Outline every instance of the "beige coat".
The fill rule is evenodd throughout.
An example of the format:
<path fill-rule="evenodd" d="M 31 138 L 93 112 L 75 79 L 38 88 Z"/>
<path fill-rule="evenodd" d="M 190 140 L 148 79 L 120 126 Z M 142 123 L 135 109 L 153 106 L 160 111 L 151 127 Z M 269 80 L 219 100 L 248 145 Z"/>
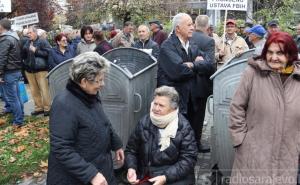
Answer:
<path fill-rule="evenodd" d="M 235 157 L 231 177 L 231 185 L 254 185 L 258 184 L 263 185 L 268 184 L 277 185 L 296 184 L 296 180 L 298 168 L 300 129 L 300 62 L 296 62 L 293 74 L 282 84 L 279 74 L 271 71 L 265 61 L 257 60 L 258 61 L 251 60 L 244 73 L 238 88 L 232 100 L 230 108 L 230 124 L 229 129 L 235 149 Z"/>
<path fill-rule="evenodd" d="M 216 44 L 218 49 L 216 51 L 216 56 L 218 63 L 224 63 L 228 61 L 230 59 L 234 57 L 239 53 L 245 52 L 245 51 L 249 50 L 249 48 L 245 40 L 241 37 L 236 34 L 235 33 L 234 39 L 230 42 L 225 36 L 225 41 L 224 56 L 222 57 L 220 57 L 219 53 L 221 49 L 222 51 L 224 46 L 223 42 L 223 39 L 222 39 L 224 36 L 221 37 L 219 43 Z"/>

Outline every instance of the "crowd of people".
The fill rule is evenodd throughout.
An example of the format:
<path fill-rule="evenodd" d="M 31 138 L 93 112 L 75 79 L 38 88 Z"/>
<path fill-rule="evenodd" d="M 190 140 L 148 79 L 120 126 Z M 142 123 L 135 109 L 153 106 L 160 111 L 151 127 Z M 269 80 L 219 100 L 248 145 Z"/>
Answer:
<path fill-rule="evenodd" d="M 104 32 L 91 26 L 83 26 L 80 31 L 64 30 L 55 36 L 53 47 L 46 39 L 45 33 L 33 26 L 23 30 L 21 38 L 11 30 L 11 22 L 6 19 L 0 20 L 0 87 L 2 98 L 5 103 L 5 112 L 13 115 L 12 125 L 19 129 L 24 123 L 24 110 L 17 82 L 22 78 L 22 70 L 28 82 L 34 103 L 34 110 L 30 115 L 39 115 L 50 116 L 50 149 L 47 181 L 48 185 L 61 184 L 73 184 L 116 185 L 111 151 L 115 152 L 117 161 L 120 165 L 124 164 L 127 170 L 127 179 L 130 184 L 179 185 L 195 185 L 194 169 L 198 153 L 210 152 L 210 147 L 202 143 L 201 139 L 207 98 L 212 94 L 213 86 L 210 76 L 219 68 L 232 58 L 237 57 L 250 48 L 256 48 L 253 56 L 249 58 L 247 67 L 231 103 L 229 128 L 235 150 L 235 158 L 231 178 L 253 177 L 258 178 L 269 177 L 273 180 L 277 177 L 290 178 L 294 181 L 288 184 L 296 184 L 299 153 L 298 133 L 300 120 L 297 111 L 299 88 L 299 69 L 298 54 L 300 47 L 300 23 L 297 27 L 297 35 L 293 38 L 290 34 L 280 31 L 279 21 L 273 20 L 267 24 L 267 29 L 258 24 L 244 29 L 243 36 L 238 36 L 236 19 L 228 19 L 225 23 L 225 32 L 220 38 L 214 31 L 214 27 L 209 24 L 209 16 L 200 14 L 193 20 L 191 16 L 185 13 L 179 13 L 172 18 L 172 32 L 166 34 L 159 20 L 148 21 L 149 25 L 145 24 L 137 26 L 137 38 L 133 35 L 135 26 L 133 22 L 127 21 L 119 32 L 111 31 L 109 40 Z M 157 83 L 149 113 L 139 120 L 123 152 L 122 142 L 104 113 L 99 94 L 104 85 L 105 73 L 109 67 L 109 61 L 100 55 L 117 47 L 132 47 L 140 49 L 152 55 L 158 62 Z M 66 89 L 51 100 L 46 76 L 48 72 L 61 63 L 69 59 L 73 60 Z M 233 181 L 232 185 L 246 183 Z"/>

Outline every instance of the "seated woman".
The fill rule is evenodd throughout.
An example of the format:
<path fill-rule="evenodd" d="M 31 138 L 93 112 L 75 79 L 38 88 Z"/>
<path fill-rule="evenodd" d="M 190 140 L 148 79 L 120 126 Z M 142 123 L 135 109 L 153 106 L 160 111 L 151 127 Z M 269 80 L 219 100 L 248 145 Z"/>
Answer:
<path fill-rule="evenodd" d="M 54 68 L 57 65 L 63 62 L 76 56 L 76 51 L 74 47 L 75 46 L 72 46 L 68 45 L 67 36 L 62 33 L 59 33 L 55 38 L 55 43 L 58 45 L 55 47 L 50 49 L 48 61 L 50 70 Z"/>
<path fill-rule="evenodd" d="M 154 93 L 154 99 L 151 104 L 150 113 L 141 119 L 137 125 L 135 130 L 129 139 L 125 152 L 126 156 L 126 163 L 128 168 L 127 179 L 132 184 L 148 184 L 161 185 L 165 184 L 170 185 L 191 185 L 195 183 L 194 167 L 197 159 L 197 147 L 193 131 L 185 117 L 178 112 L 179 97 L 177 92 L 173 87 L 163 86 L 156 89 Z"/>
<path fill-rule="evenodd" d="M 50 148 L 47 181 L 47 185 L 79 185 L 83 184 L 102 185 L 117 185 L 113 172 L 113 165 L 111 151 L 115 151 L 118 165 L 122 165 L 124 160 L 124 153 L 122 147 L 122 142 L 114 131 L 110 122 L 104 112 L 102 106 L 98 92 L 104 87 L 104 76 L 109 64 L 106 59 L 102 57 L 96 52 L 87 52 L 74 58 L 74 61 L 70 69 L 70 78 L 66 86 L 66 89 L 56 96 L 53 102 L 50 115 Z"/>

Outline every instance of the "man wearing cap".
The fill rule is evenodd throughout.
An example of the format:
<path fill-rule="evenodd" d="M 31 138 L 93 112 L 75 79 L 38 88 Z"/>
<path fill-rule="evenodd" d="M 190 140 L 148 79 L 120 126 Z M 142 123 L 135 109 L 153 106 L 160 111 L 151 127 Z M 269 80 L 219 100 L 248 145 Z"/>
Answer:
<path fill-rule="evenodd" d="M 218 50 L 216 56 L 218 60 L 218 64 L 222 65 L 223 64 L 233 57 L 238 56 L 249 49 L 248 45 L 247 44 L 244 39 L 236 34 L 237 24 L 236 26 L 236 21 L 232 19 L 228 19 L 226 22 L 226 31 L 225 35 L 222 36 L 221 41 L 218 45 Z M 224 40 L 225 42 L 222 41 Z"/>
<path fill-rule="evenodd" d="M 16 32 L 11 32 L 11 22 L 7 19 L 2 19 L 0 22 L 0 85 L 3 91 L 6 100 L 13 115 L 12 123 L 14 127 L 19 127 L 23 125 L 24 119 L 23 107 L 23 103 L 19 96 L 19 91 L 18 82 L 22 76 L 21 71 L 22 66 L 21 55 L 21 50 L 19 42 L 19 38 Z"/>
<path fill-rule="evenodd" d="M 168 35 L 163 30 L 162 32 L 163 27 L 161 25 L 160 21 L 156 20 L 151 20 L 153 21 L 149 21 L 150 29 L 152 32 L 152 40 L 156 42 L 160 47 L 163 42 L 163 41 L 167 39 Z"/>
<path fill-rule="evenodd" d="M 265 44 L 266 40 L 265 41 L 264 35 L 266 34 L 266 30 L 260 25 L 255 25 L 255 26 L 245 31 L 249 33 L 249 41 L 253 43 L 255 47 L 255 50 L 254 55 L 256 56 L 260 56 L 263 48 Z"/>
<path fill-rule="evenodd" d="M 267 27 L 268 34 L 265 36 L 268 37 L 268 35 L 272 34 L 272 33 L 280 31 L 279 22 L 276 20 L 271 20 L 268 24 L 268 29 Z"/>

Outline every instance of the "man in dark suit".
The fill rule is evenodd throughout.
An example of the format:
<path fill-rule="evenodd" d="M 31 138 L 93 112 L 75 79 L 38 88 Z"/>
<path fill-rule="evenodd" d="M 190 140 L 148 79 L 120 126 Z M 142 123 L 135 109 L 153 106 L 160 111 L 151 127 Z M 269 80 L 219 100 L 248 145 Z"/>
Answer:
<path fill-rule="evenodd" d="M 212 74 L 210 70 L 207 70 L 202 73 L 197 73 L 197 79 L 196 88 L 198 91 L 196 98 L 197 103 L 198 101 L 198 106 L 195 108 L 190 108 L 189 107 L 190 111 L 188 111 L 191 125 L 195 132 L 196 140 L 199 141 L 199 150 L 202 152 L 208 152 L 210 147 L 201 144 L 201 140 L 203 124 L 205 115 L 206 101 L 209 95 L 212 94 L 212 82 L 209 78 L 211 74 Z M 209 21 L 209 17 L 206 15 L 198 15 L 195 21 L 195 31 L 192 36 L 191 41 L 191 50 L 197 50 L 203 53 L 204 59 L 212 65 L 215 66 L 215 42 L 213 38 L 208 36 Z"/>
<path fill-rule="evenodd" d="M 191 124 L 191 126 L 200 124 L 200 118 L 196 115 L 200 115 L 198 110 L 201 103 L 201 94 L 206 94 L 208 87 L 204 87 L 209 84 L 202 79 L 207 79 L 213 73 L 215 68 L 212 62 L 206 59 L 207 57 L 199 50 L 191 48 L 190 42 L 189 41 L 192 36 L 194 30 L 194 26 L 191 18 L 188 14 L 180 13 L 175 16 L 174 17 L 172 22 L 173 32 L 162 45 L 160 51 L 158 58 L 158 86 L 166 85 L 174 87 L 179 94 L 180 100 L 179 110 L 188 120 Z M 203 151 L 199 140 L 197 140 L 198 146 L 200 152 L 208 152 L 209 150 Z M 195 132 L 199 132 L 199 130 L 194 130 Z"/>

